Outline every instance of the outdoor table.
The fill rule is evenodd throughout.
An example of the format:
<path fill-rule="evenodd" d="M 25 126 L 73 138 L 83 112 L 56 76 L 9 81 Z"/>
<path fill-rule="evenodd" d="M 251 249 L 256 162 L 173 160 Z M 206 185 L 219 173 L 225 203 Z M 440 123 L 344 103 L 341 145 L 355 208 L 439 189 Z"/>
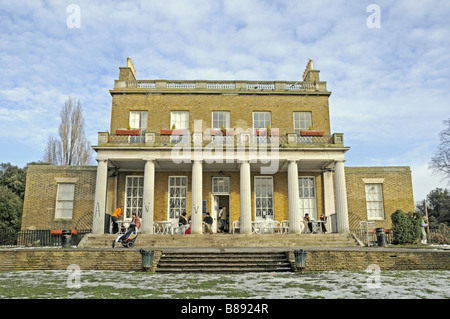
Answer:
<path fill-rule="evenodd" d="M 271 219 L 258 219 L 254 221 L 252 221 L 252 232 L 255 233 L 259 234 L 270 233 L 274 233 L 278 223 L 280 223 L 276 221 Z"/>
<path fill-rule="evenodd" d="M 322 233 L 322 224 L 326 222 L 322 220 L 313 220 L 312 222 L 311 220 L 313 232 L 320 233 Z"/>
<path fill-rule="evenodd" d="M 171 221 L 156 221 L 158 222 L 154 222 L 157 234 L 173 234 L 173 222 Z"/>

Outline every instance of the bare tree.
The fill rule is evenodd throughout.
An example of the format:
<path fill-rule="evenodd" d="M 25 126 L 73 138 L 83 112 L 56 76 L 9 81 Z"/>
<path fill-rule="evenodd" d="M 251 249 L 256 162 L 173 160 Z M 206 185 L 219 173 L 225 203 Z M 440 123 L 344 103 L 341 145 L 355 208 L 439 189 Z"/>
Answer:
<path fill-rule="evenodd" d="M 428 166 L 433 170 L 434 173 L 439 174 L 439 173 L 446 177 L 450 180 L 450 118 L 444 121 L 444 123 L 446 126 L 443 131 L 440 132 L 440 143 L 434 157 L 433 156 Z"/>
<path fill-rule="evenodd" d="M 44 161 L 56 165 L 75 165 L 73 166 L 87 165 L 92 163 L 92 150 L 89 141 L 86 139 L 84 131 L 85 125 L 82 107 L 78 99 L 69 97 L 60 113 L 61 118 L 61 122 L 59 126 L 58 134 L 57 138 L 49 136 L 47 146 L 44 155 Z"/>

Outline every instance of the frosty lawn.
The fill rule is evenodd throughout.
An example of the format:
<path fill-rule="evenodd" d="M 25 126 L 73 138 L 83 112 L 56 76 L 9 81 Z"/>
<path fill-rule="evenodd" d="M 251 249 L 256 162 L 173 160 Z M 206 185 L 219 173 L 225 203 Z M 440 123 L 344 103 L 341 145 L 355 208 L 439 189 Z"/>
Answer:
<path fill-rule="evenodd" d="M 341 298 L 364 299 L 368 298 L 379 299 L 423 298 L 450 299 L 450 271 L 392 271 L 370 272 L 333 271 L 317 273 L 264 273 L 228 274 L 161 274 L 133 272 L 93 271 L 86 270 L 78 271 L 69 270 L 67 271 L 24 271 L 0 272 L 0 298 L 68 298 L 72 299 L 93 298 L 165 298 L 176 299 L 189 298 L 193 299 L 204 298 L 212 299 L 223 298 L 264 298 L 268 299 L 289 298 L 309 299 L 314 298 L 336 299 Z"/>

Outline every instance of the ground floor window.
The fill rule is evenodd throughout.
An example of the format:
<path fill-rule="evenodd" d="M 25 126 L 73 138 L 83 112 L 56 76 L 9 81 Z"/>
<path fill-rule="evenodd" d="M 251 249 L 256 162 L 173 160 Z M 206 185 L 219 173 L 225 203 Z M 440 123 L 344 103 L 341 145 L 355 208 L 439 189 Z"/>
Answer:
<path fill-rule="evenodd" d="M 168 191 L 169 195 L 168 214 L 169 214 L 168 219 L 171 220 L 178 220 L 179 216 L 183 213 L 187 213 L 187 187 L 188 181 L 186 176 L 169 176 L 169 186 Z"/>
<path fill-rule="evenodd" d="M 142 217 L 143 195 L 144 176 L 127 176 L 126 181 L 126 191 L 125 206 L 124 208 L 125 212 L 124 216 L 125 220 L 131 220 L 132 216 L 132 213 L 136 213 L 140 217 Z"/>
<path fill-rule="evenodd" d="M 57 219 L 71 219 L 73 214 L 73 206 L 75 187 L 75 183 L 58 183 L 57 196 L 56 210 L 55 217 Z"/>
<path fill-rule="evenodd" d="M 384 220 L 384 212 L 383 197 L 382 184 L 365 184 L 366 195 L 366 199 L 367 215 L 368 220 Z"/>
<path fill-rule="evenodd" d="M 308 213 L 311 219 L 317 219 L 316 193 L 315 186 L 315 177 L 299 177 L 298 181 L 299 187 L 299 195 L 300 201 L 299 199 L 300 212 L 303 217 Z"/>
<path fill-rule="evenodd" d="M 274 219 L 273 189 L 273 177 L 260 177 L 256 176 L 254 181 L 255 203 L 255 218 L 267 218 Z"/>

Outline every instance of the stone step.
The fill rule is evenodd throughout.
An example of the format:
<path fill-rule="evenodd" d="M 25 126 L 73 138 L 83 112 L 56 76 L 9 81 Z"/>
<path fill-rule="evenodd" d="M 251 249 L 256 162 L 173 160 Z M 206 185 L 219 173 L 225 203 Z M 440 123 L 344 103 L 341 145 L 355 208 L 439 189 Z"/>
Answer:
<path fill-rule="evenodd" d="M 208 272 L 213 273 L 236 272 L 274 272 L 272 271 L 283 272 L 292 271 L 292 267 L 287 252 L 281 252 L 215 252 L 162 252 L 155 272 Z"/>
<path fill-rule="evenodd" d="M 352 237 L 345 234 L 289 234 L 239 235 L 219 234 L 197 235 L 142 235 L 141 233 L 135 243 L 135 248 L 162 247 L 214 247 L 218 248 L 223 247 L 282 247 L 305 246 L 317 246 L 346 247 L 357 246 L 356 242 Z M 88 235 L 83 238 L 79 245 L 80 248 L 111 248 L 113 241 L 118 237 L 115 235 Z"/>
<path fill-rule="evenodd" d="M 242 268 L 236 267 L 238 268 L 184 268 L 168 269 L 160 268 L 162 269 L 157 268 L 155 272 L 162 273 L 176 273 L 180 272 L 185 273 L 192 272 L 221 273 L 233 273 L 256 272 L 291 272 L 292 270 L 289 266 L 289 268 L 270 269 L 264 268 Z"/>

